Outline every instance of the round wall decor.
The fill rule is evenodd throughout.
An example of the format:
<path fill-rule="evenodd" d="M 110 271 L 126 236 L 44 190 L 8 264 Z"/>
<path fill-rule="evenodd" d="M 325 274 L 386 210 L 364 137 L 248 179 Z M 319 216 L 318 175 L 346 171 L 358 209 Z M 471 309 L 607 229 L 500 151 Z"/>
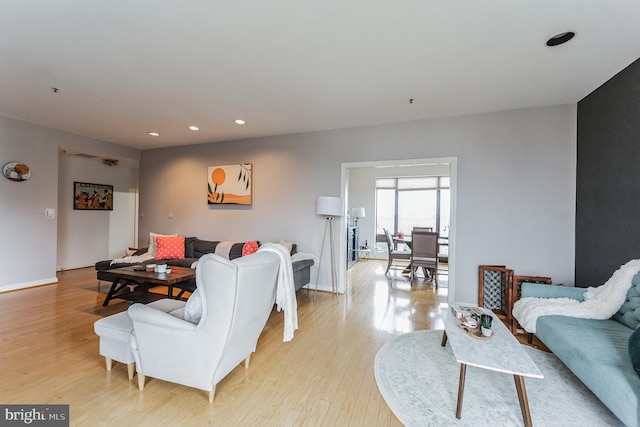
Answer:
<path fill-rule="evenodd" d="M 21 181 L 25 181 L 30 178 L 31 174 L 30 168 L 26 164 L 17 162 L 11 162 L 4 165 L 3 170 L 3 175 L 10 180 L 19 182 Z"/>

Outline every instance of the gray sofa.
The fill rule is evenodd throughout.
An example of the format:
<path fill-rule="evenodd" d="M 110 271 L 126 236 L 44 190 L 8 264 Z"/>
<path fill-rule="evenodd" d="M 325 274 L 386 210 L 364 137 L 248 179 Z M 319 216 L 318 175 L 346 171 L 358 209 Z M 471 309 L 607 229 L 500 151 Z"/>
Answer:
<path fill-rule="evenodd" d="M 162 262 L 172 266 L 189 267 L 202 256 L 209 253 L 215 253 L 216 248 L 220 241 L 212 241 L 202 240 L 195 237 L 185 237 L 185 258 L 181 259 L 151 260 L 143 262 L 156 264 Z M 310 283 L 310 273 L 311 267 L 315 262 L 312 260 L 300 260 L 292 263 L 296 291 Z M 113 277 L 109 274 L 109 270 L 117 268 L 135 265 L 130 263 L 119 263 L 111 264 L 111 260 L 103 260 L 95 263 L 95 268 L 97 272 L 97 279 L 100 281 L 113 281 Z M 245 242 L 233 243 L 229 252 L 229 259 L 231 260 L 242 256 L 242 249 Z M 195 289 L 195 281 L 183 288 L 190 291 Z M 134 253 L 134 255 L 140 255 L 147 252 L 147 248 L 143 248 Z M 297 244 L 292 244 L 291 255 L 297 254 Z"/>
<path fill-rule="evenodd" d="M 603 320 L 587 319 L 555 315 L 542 316 L 537 319 L 535 335 L 617 416 L 627 426 L 640 427 L 640 379 L 634 368 L 629 353 L 629 339 L 637 326 L 638 304 L 640 297 L 640 273 L 634 277 L 625 303 L 619 312 L 610 319 Z M 522 297 L 555 298 L 570 298 L 582 301 L 585 288 L 564 287 L 525 283 L 522 287 Z"/>

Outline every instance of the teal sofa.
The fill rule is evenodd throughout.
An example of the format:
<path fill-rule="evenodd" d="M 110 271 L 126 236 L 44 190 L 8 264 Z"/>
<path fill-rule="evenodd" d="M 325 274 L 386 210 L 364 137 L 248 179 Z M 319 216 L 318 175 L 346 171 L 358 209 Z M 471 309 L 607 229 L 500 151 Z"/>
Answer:
<path fill-rule="evenodd" d="M 640 310 L 633 310 L 637 307 L 636 289 L 640 290 L 640 273 L 633 278 L 631 289 L 622 310 L 610 319 L 604 320 L 585 319 L 555 315 L 540 316 L 537 320 L 535 334 L 626 426 L 640 427 L 640 379 L 633 367 L 628 350 L 628 342 L 636 324 L 635 319 Z M 582 301 L 585 288 L 580 288 L 523 283 L 522 288 L 522 297 L 556 298 L 565 297 Z"/>

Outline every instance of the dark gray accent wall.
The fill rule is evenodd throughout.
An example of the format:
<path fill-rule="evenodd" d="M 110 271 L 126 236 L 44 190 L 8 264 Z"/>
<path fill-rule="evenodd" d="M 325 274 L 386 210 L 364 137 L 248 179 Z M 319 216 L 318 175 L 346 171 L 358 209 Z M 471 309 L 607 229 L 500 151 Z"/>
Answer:
<path fill-rule="evenodd" d="M 576 286 L 597 286 L 603 284 L 617 268 L 631 259 L 640 258 L 640 58 L 630 65 L 578 103 L 577 116 L 577 165 L 576 188 L 576 253 L 575 272 Z"/>

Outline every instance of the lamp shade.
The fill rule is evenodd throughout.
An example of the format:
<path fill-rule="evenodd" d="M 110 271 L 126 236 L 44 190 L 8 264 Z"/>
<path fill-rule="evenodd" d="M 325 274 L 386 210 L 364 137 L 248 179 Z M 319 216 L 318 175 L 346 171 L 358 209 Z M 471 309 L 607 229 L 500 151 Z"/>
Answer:
<path fill-rule="evenodd" d="M 337 197 L 323 196 L 319 196 L 317 202 L 317 214 L 327 216 L 343 216 L 343 202 L 342 198 Z"/>
<path fill-rule="evenodd" d="M 352 208 L 351 212 L 351 216 L 357 218 L 363 218 L 366 216 L 364 207 L 359 207 L 355 208 Z"/>

